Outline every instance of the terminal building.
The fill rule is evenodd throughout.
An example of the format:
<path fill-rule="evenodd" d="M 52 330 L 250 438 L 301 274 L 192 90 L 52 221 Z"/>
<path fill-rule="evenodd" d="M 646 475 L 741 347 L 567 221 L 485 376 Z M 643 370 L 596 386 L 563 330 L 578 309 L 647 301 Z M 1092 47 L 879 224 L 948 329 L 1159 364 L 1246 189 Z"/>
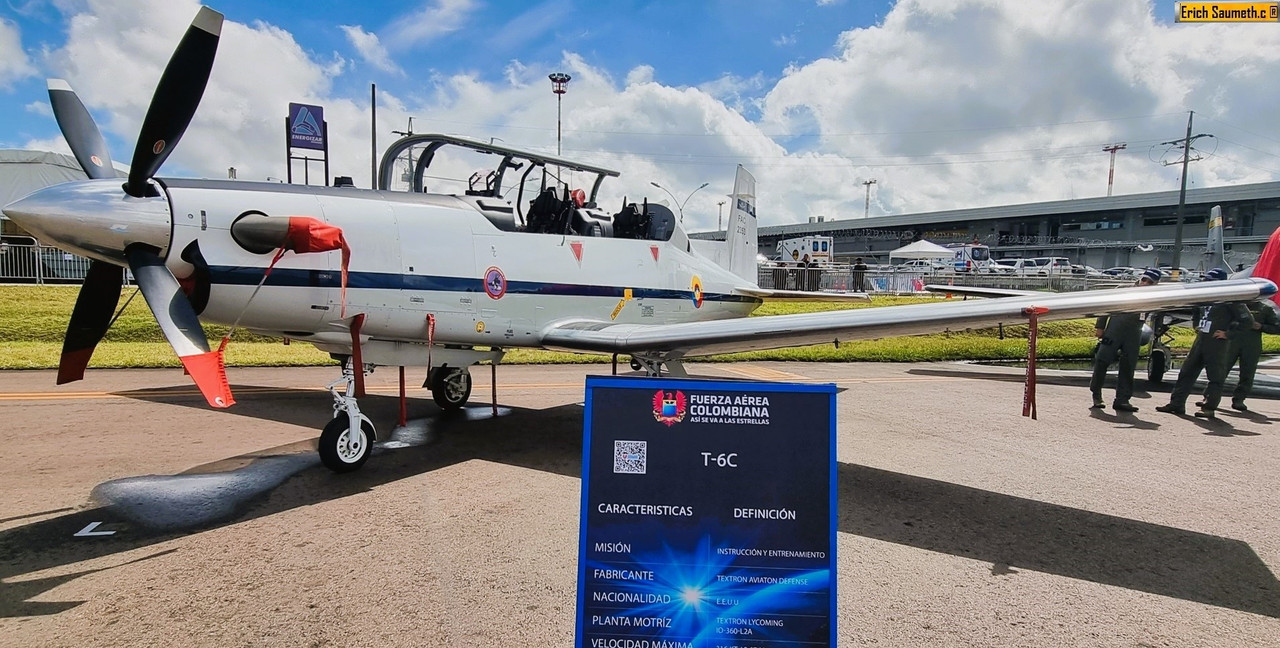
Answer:
<path fill-rule="evenodd" d="M 759 253 L 773 259 L 780 240 L 813 235 L 832 236 L 836 262 L 849 262 L 860 256 L 868 263 L 890 263 L 888 252 L 921 239 L 939 244 L 979 242 L 990 247 L 994 259 L 1054 256 L 1070 258 L 1071 262 L 1103 269 L 1117 266 L 1154 267 L 1172 264 L 1179 191 L 1160 192 L 865 218 L 828 220 L 759 228 Z M 1272 232 L 1280 225 L 1280 181 L 1230 186 L 1190 189 L 1186 192 L 1181 265 L 1194 271 L 1203 260 L 1210 208 L 1222 207 L 1227 262 L 1248 265 L 1256 260 Z M 721 239 L 723 231 L 693 234 L 692 238 Z"/>

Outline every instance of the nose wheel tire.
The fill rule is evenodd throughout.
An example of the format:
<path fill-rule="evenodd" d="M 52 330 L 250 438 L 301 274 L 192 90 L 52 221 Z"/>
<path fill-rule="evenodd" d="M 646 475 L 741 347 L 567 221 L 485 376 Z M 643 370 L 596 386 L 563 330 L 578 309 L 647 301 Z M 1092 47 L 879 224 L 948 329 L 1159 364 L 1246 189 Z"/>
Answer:
<path fill-rule="evenodd" d="M 355 439 L 350 433 L 349 416 L 343 411 L 333 418 L 324 428 L 320 437 L 318 450 L 322 463 L 332 471 L 340 473 L 350 472 L 359 469 L 370 456 L 374 432 L 372 426 L 368 421 L 362 420 L 359 433 Z"/>
<path fill-rule="evenodd" d="M 472 385 L 471 375 L 467 369 L 461 368 L 441 368 L 433 372 L 431 383 L 432 398 L 443 411 L 455 411 L 461 409 L 467 402 L 471 393 Z"/>

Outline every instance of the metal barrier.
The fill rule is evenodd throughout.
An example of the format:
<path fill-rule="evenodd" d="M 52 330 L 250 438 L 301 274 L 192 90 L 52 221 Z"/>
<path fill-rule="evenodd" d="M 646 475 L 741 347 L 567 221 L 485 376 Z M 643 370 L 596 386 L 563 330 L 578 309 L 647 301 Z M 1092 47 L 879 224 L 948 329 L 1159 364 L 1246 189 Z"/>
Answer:
<path fill-rule="evenodd" d="M 810 268 L 775 266 L 761 266 L 757 274 L 760 287 L 787 290 L 819 290 L 845 292 L 863 291 L 874 294 L 902 294 L 923 292 L 926 285 L 953 285 L 1026 290 L 1046 290 L 1058 292 L 1067 292 L 1130 285 L 1133 280 L 1104 277 L 1093 277 L 1064 273 L 1046 276 L 991 273 L 922 272 L 913 270 L 875 268 L 864 271 L 861 278 L 863 286 L 856 286 L 858 277 L 851 266 L 841 264 Z"/>
<path fill-rule="evenodd" d="M 89 259 L 53 247 L 41 245 L 37 243 L 13 242 L 13 239 L 27 239 L 27 237 L 6 237 L 0 243 L 0 282 L 45 284 L 60 283 L 74 284 L 83 282 L 90 263 Z"/>

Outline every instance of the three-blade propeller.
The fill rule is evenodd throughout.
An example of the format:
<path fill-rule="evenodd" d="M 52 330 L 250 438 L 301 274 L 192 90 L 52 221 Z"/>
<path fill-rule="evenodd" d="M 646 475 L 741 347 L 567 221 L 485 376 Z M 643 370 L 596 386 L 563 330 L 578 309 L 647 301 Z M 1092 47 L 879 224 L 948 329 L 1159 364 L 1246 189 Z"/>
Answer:
<path fill-rule="evenodd" d="M 124 192 L 135 198 L 159 195 L 151 180 L 178 142 L 193 117 L 209 78 L 219 39 L 223 15 L 203 6 L 177 47 L 161 77 L 141 129 Z M 211 405 L 223 408 L 233 403 L 222 367 L 220 354 L 211 351 L 194 308 L 154 247 L 136 242 L 123 250 L 127 263 L 163 333 Z M 95 347 L 107 331 L 120 295 L 124 275 L 120 267 L 97 260 L 92 262 L 70 319 L 60 362 L 58 384 L 81 379 Z M 87 109 L 65 81 L 49 80 L 50 101 L 61 131 L 88 177 L 95 179 L 116 177 L 105 141 Z"/>

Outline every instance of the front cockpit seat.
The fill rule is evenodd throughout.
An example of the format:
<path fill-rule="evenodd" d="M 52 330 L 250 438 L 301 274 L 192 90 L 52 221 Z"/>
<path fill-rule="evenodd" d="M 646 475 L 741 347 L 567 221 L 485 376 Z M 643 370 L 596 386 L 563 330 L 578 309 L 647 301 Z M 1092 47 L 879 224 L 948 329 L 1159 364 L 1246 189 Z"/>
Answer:
<path fill-rule="evenodd" d="M 534 233 L 548 233 L 565 234 L 569 224 L 572 207 L 566 191 L 563 199 L 558 196 L 555 187 L 548 187 L 541 192 L 531 203 L 526 221 L 527 223 L 526 231 Z"/>

